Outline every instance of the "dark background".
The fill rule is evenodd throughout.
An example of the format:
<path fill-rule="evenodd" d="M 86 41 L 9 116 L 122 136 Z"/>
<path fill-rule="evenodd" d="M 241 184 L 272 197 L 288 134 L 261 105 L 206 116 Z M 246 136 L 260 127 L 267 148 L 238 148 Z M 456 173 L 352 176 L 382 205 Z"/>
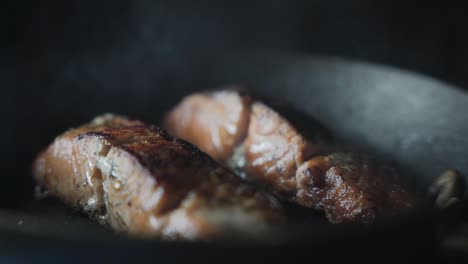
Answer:
<path fill-rule="evenodd" d="M 328 0 L 274 1 L 135 1 L 126 0 L 104 1 L 16 1 L 2 6 L 1 13 L 4 40 L 1 45 L 4 53 L 15 61 L 22 59 L 26 62 L 42 60 L 51 71 L 60 63 L 68 64 L 79 61 L 99 61 L 113 64 L 113 68 L 95 74 L 106 77 L 107 71 L 119 71 L 121 64 L 135 63 L 140 67 L 132 70 L 144 70 L 145 58 L 158 57 L 165 68 L 182 62 L 185 52 L 208 53 L 213 49 L 242 48 L 265 48 L 300 51 L 317 54 L 325 54 L 388 64 L 425 73 L 462 86 L 468 86 L 468 78 L 466 72 L 468 57 L 467 51 L 468 37 L 466 26 L 468 19 L 464 8 L 449 2 L 388 0 L 380 1 L 365 0 L 357 1 Z"/>
<path fill-rule="evenodd" d="M 291 1 L 137 1 L 124 0 L 104 1 L 33 1 L 3 2 L 0 11 L 1 40 L 0 45 L 0 82 L 3 92 L 0 109 L 3 115 L 2 144 L 3 180 L 30 174 L 28 165 L 35 154 L 59 132 L 85 117 L 106 111 L 117 111 L 124 114 L 141 113 L 155 113 L 155 98 L 162 102 L 171 87 L 183 85 L 196 85 L 197 71 L 191 58 L 198 57 L 197 66 L 202 67 L 206 62 L 199 57 L 209 58 L 216 52 L 228 52 L 233 49 L 280 50 L 341 57 L 390 65 L 426 74 L 463 87 L 468 87 L 468 33 L 467 27 L 468 17 L 462 6 L 454 6 L 447 2 L 387 0 L 340 1 L 336 0 L 320 1 L 309 0 Z M 30 193 L 30 189 L 16 187 L 23 183 L 16 181 L 17 186 L 2 184 L 2 195 Z M 123 97 L 128 89 L 139 90 L 134 96 Z M 60 111 L 75 105 L 76 111 Z M 106 102 L 95 94 L 108 95 Z M 31 135 L 43 133 L 40 141 Z M 47 120 L 61 120 L 49 126 Z M 30 175 L 23 179 L 30 184 Z"/>

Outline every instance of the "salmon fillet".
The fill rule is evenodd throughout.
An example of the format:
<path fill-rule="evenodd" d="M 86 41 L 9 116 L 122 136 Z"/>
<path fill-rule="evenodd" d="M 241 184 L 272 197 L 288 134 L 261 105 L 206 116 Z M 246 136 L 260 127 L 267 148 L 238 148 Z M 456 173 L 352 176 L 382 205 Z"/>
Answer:
<path fill-rule="evenodd" d="M 109 226 L 114 230 L 141 237 L 153 237 L 193 239 L 207 239 L 220 237 L 230 232 L 254 233 L 263 231 L 275 225 L 282 223 L 284 219 L 282 210 L 275 198 L 243 182 L 231 172 L 221 166 L 204 153 L 188 142 L 170 137 L 165 131 L 137 120 L 133 120 L 119 116 L 107 114 L 96 118 L 90 123 L 68 131 L 57 137 L 49 147 L 39 154 L 33 165 L 33 173 L 37 182 L 48 189 L 50 194 L 60 198 L 67 204 L 83 212 L 102 224 Z"/>
<path fill-rule="evenodd" d="M 250 107 L 251 99 L 248 95 L 242 96 L 241 91 L 229 90 L 225 90 L 210 94 L 195 94 L 183 102 L 183 107 L 177 108 L 165 122 L 166 127 L 173 129 L 173 132 L 177 133 L 178 137 L 190 139 L 192 143 L 196 145 L 205 152 L 218 161 L 226 161 L 232 154 L 235 147 L 240 144 L 245 136 L 249 123 Z"/>
<path fill-rule="evenodd" d="M 326 131 L 317 121 L 293 111 L 264 103 L 243 92 L 238 92 L 239 88 L 229 89 L 225 90 L 195 94 L 186 97 L 166 115 L 163 123 L 170 133 L 193 143 L 217 160 L 232 168 L 242 177 L 265 187 L 279 197 L 316 210 L 324 212 L 328 220 L 333 223 L 346 222 L 372 223 L 379 216 L 390 216 L 400 213 L 416 206 L 417 197 L 405 188 L 393 171 L 378 165 L 369 158 L 362 155 L 350 153 L 333 153 L 337 150 Z M 230 142 L 223 147 L 222 155 L 216 150 L 217 142 Z M 230 133 L 225 133 L 225 127 L 230 127 Z"/>

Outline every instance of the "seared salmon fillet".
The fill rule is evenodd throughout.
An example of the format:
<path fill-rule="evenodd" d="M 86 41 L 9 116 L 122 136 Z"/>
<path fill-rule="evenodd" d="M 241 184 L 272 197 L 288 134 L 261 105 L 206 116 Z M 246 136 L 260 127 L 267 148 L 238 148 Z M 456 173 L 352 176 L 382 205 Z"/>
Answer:
<path fill-rule="evenodd" d="M 162 129 L 120 116 L 108 114 L 96 118 L 90 123 L 68 131 L 57 137 L 49 147 L 39 154 L 33 165 L 34 177 L 40 185 L 46 187 L 51 195 L 58 197 L 67 204 L 83 212 L 103 224 L 110 226 L 113 230 L 143 237 L 153 237 L 195 239 L 207 239 L 220 237 L 230 232 L 260 232 L 283 222 L 283 213 L 281 207 L 273 197 L 256 189 L 252 186 L 243 182 L 231 172 L 221 166 L 204 153 L 191 144 L 183 140 L 172 138 Z"/>
<path fill-rule="evenodd" d="M 219 161 L 225 163 L 243 177 L 265 187 L 279 197 L 292 201 L 300 205 L 324 212 L 330 222 L 353 222 L 370 223 L 380 216 L 391 216 L 413 208 L 417 202 L 416 196 L 404 187 L 394 172 L 379 165 L 362 155 L 350 153 L 334 153 L 336 148 L 324 130 L 315 120 L 282 110 L 258 100 L 244 92 L 238 92 L 239 88 L 188 95 L 166 115 L 162 125 L 172 134 L 193 143 Z M 223 145 L 222 155 L 212 146 Z M 224 133 L 226 126 L 233 133 Z M 221 105 L 224 111 L 218 111 Z M 212 135 L 223 135 L 216 138 Z M 232 113 L 227 108 L 233 109 Z"/>

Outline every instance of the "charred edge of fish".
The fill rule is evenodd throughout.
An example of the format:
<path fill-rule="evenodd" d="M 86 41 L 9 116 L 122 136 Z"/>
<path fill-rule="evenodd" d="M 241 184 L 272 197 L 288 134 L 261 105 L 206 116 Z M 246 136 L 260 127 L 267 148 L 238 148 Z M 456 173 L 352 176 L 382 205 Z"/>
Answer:
<path fill-rule="evenodd" d="M 305 168 L 303 172 L 306 177 L 307 178 L 312 179 L 312 182 L 311 187 L 321 187 L 325 185 L 326 179 L 326 171 L 322 170 L 321 168 L 317 166 L 313 166 L 312 168 Z"/>
<path fill-rule="evenodd" d="M 94 136 L 106 139 L 111 139 L 112 137 L 112 135 L 103 131 L 92 131 L 84 133 L 78 135 L 77 138 L 77 140 L 82 140 L 83 138 L 90 137 Z"/>
<path fill-rule="evenodd" d="M 171 140 L 176 143 L 178 144 L 187 151 L 193 154 L 194 156 L 194 158 L 208 161 L 211 163 L 215 163 L 215 160 L 210 156 L 191 143 L 185 140 L 177 138 L 172 138 Z"/>

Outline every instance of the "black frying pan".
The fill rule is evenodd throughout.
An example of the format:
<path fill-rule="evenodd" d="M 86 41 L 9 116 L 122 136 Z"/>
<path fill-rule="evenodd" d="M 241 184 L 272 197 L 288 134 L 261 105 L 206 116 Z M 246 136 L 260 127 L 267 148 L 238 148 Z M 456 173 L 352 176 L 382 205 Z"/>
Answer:
<path fill-rule="evenodd" d="M 259 92 L 266 95 L 285 99 L 297 108 L 320 120 L 339 137 L 360 147 L 365 151 L 379 155 L 389 161 L 393 161 L 409 170 L 409 174 L 426 184 L 432 181 L 436 175 L 449 168 L 457 169 L 464 175 L 468 175 L 468 93 L 429 77 L 384 66 L 348 61 L 342 59 L 269 53 L 262 53 L 248 56 L 230 56 L 231 60 L 225 60 L 215 66 L 213 75 L 220 82 L 247 82 Z"/>
<path fill-rule="evenodd" d="M 146 73 L 128 71 L 128 75 L 111 75 L 97 79 L 89 74 L 93 67 L 106 67 L 102 64 L 91 64 L 84 61 L 45 70 L 34 65 L 22 73 L 28 78 L 16 79 L 17 90 L 10 102 L 16 109 L 10 120 L 16 131 L 5 145 L 2 159 L 8 162 L 6 171 L 17 176 L 9 179 L 3 188 L 5 208 L 0 211 L 1 249 L 22 252 L 63 253 L 88 256 L 109 253 L 118 260 L 141 257 L 148 261 L 181 261 L 223 257 L 224 262 L 238 262 L 247 257 L 265 260 L 277 260 L 294 256 L 335 257 L 353 255 L 384 254 L 391 258 L 404 254 L 419 254 L 426 257 L 447 257 L 441 249 L 438 230 L 450 212 L 423 212 L 371 227 L 340 225 L 291 226 L 266 236 L 253 239 L 236 238 L 215 243 L 182 243 L 134 240 L 115 235 L 60 205 L 32 202 L 31 196 L 33 184 L 29 170 L 33 156 L 63 130 L 89 120 L 95 115 L 105 112 L 126 114 L 151 122 L 157 122 L 163 113 L 184 95 L 196 90 L 216 87 L 226 83 L 246 83 L 258 94 L 284 99 L 303 112 L 322 121 L 341 139 L 396 166 L 423 189 L 440 173 L 447 168 L 453 168 L 468 176 L 468 114 L 468 95 L 460 90 L 433 79 L 387 67 L 338 59 L 287 54 L 237 54 L 214 54 L 210 58 L 185 57 L 184 65 L 165 70 L 160 68 Z M 33 84 L 39 89 L 30 89 Z"/>

